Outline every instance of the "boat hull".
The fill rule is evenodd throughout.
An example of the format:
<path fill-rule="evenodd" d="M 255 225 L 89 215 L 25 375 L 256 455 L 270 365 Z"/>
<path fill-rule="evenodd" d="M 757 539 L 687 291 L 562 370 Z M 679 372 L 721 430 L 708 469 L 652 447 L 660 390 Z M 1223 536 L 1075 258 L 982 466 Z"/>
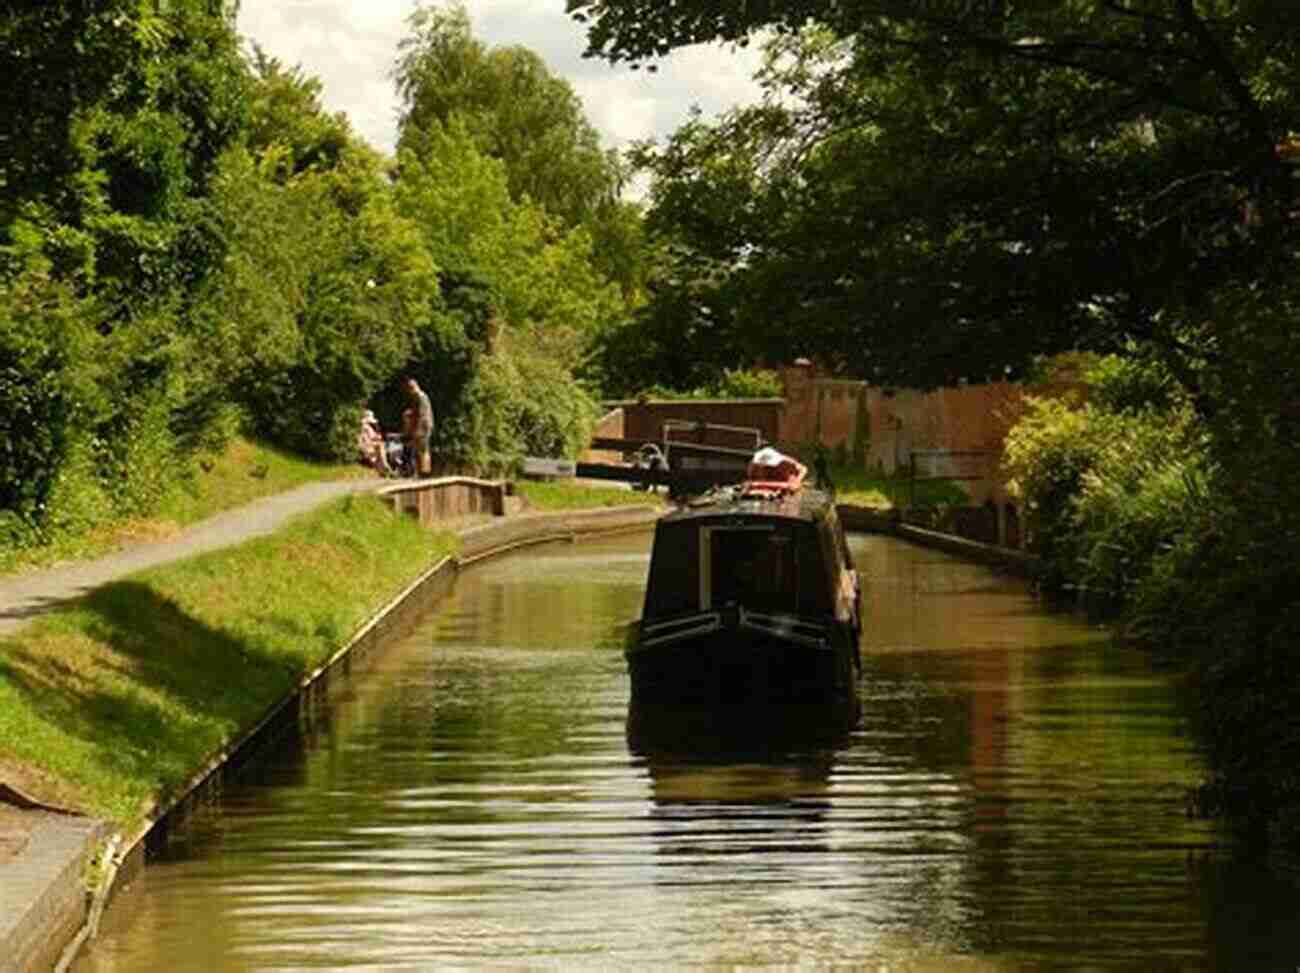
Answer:
<path fill-rule="evenodd" d="M 669 619 L 643 620 L 631 629 L 626 653 L 634 700 L 640 702 L 766 701 L 794 703 L 856 698 L 858 667 L 857 631 L 850 625 L 834 621 L 823 623 L 732 608 Z"/>

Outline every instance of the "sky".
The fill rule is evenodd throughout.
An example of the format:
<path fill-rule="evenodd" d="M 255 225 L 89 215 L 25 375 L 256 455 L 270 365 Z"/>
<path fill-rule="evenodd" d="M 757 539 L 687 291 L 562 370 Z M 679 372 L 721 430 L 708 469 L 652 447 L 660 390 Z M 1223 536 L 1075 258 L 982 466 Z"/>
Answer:
<path fill-rule="evenodd" d="M 583 57 L 585 30 L 564 13 L 564 0 L 464 0 L 477 37 L 491 46 L 524 45 L 542 56 L 553 73 L 567 80 L 583 101 L 589 121 L 601 133 L 607 148 L 622 148 L 635 139 L 667 137 L 686 117 L 693 104 L 709 116 L 758 98 L 758 88 L 750 78 L 759 58 L 758 51 L 699 46 L 679 51 L 660 62 L 654 74 Z M 346 112 L 355 130 L 375 148 L 391 153 L 396 139 L 397 101 L 389 75 L 398 43 L 406 33 L 405 22 L 418 0 L 241 0 L 238 32 L 289 66 L 300 65 L 305 73 L 320 79 L 327 109 Z"/>

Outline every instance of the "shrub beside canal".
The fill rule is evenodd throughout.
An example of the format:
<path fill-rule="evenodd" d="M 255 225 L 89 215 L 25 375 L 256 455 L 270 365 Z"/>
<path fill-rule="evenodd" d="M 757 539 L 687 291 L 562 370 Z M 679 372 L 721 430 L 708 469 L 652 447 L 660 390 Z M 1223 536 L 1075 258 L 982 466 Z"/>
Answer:
<path fill-rule="evenodd" d="M 1207 410 L 1155 363 L 1107 357 L 1091 369 L 1088 404 L 1046 400 L 1034 403 L 1007 439 L 1006 466 L 1023 497 L 1032 546 L 1045 562 L 1044 586 L 1070 592 L 1094 614 L 1113 620 L 1122 634 L 1143 644 L 1191 674 L 1190 720 L 1208 760 L 1209 777 L 1194 796 L 1199 809 L 1300 848 L 1300 664 L 1293 645 L 1300 618 L 1300 567 L 1294 554 L 1300 546 L 1300 452 L 1281 430 L 1277 403 L 1290 401 L 1284 388 L 1266 395 L 1268 374 L 1245 373 L 1224 396 L 1230 406 Z"/>
<path fill-rule="evenodd" d="M 366 619 L 440 558 L 455 551 L 454 534 L 431 534 L 373 497 L 349 497 L 300 518 L 274 534 L 105 585 L 81 601 L 38 620 L 0 644 L 0 765 L 7 779 L 25 783 L 46 800 L 73 805 L 127 828 L 141 821 L 158 798 L 172 796 L 194 772 L 347 641 Z"/>

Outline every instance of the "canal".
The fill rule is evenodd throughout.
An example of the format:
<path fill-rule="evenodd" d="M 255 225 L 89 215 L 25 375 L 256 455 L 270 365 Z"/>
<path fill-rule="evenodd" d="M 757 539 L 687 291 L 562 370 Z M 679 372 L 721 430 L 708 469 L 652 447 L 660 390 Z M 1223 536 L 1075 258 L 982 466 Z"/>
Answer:
<path fill-rule="evenodd" d="M 1185 791 L 1198 777 L 1198 760 L 1181 728 L 1170 679 L 1074 616 L 1047 614 L 1018 581 L 887 537 L 851 539 L 865 583 L 861 714 L 629 712 L 619 626 L 638 615 L 648 559 L 648 535 L 534 549 L 475 567 L 461 577 L 451 598 L 412 635 L 377 652 L 300 734 L 275 742 L 189 824 L 110 909 L 98 940 L 74 970 L 392 970 L 455 966 L 844 965 L 890 970 L 1146 969 L 1293 970 L 1300 967 L 1300 881 L 1252 864 L 1185 811 Z"/>

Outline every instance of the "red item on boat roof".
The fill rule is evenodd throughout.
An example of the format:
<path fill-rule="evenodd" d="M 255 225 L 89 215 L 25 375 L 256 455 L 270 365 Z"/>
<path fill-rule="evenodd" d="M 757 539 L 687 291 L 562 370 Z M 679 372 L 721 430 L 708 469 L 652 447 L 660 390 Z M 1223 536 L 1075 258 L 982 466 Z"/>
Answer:
<path fill-rule="evenodd" d="M 801 488 L 807 469 L 803 464 L 771 447 L 764 447 L 755 453 L 747 467 L 747 482 L 745 493 L 775 493 L 793 492 Z"/>

